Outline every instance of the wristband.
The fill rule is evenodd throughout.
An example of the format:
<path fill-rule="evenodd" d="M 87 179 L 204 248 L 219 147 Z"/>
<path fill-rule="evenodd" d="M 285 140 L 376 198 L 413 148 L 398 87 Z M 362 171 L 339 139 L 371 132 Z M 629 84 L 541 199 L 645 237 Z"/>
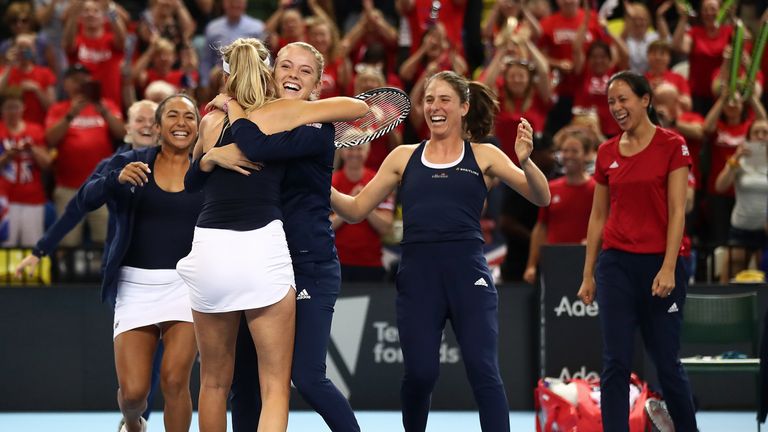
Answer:
<path fill-rule="evenodd" d="M 73 121 L 74 117 L 75 117 L 72 113 L 68 112 L 65 116 L 65 118 L 68 123 Z"/>
<path fill-rule="evenodd" d="M 737 158 L 732 157 L 728 159 L 727 160 L 727 165 L 734 169 L 736 169 L 740 168 L 740 164 Z"/>

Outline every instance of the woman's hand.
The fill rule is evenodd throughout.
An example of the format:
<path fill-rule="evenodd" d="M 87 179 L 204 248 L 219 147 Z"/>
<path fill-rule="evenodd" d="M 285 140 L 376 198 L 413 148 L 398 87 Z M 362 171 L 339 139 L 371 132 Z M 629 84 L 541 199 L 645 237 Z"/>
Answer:
<path fill-rule="evenodd" d="M 148 178 L 147 174 L 151 173 L 149 166 L 143 162 L 131 162 L 122 169 L 118 177 L 118 182 L 121 184 L 129 183 L 135 186 L 143 186 L 148 182 Z"/>
<path fill-rule="evenodd" d="M 212 100 L 206 105 L 206 110 L 210 111 L 214 109 L 218 109 L 222 111 L 227 112 L 227 110 L 223 107 L 229 103 L 238 103 L 232 97 L 226 94 L 220 93 Z"/>
<path fill-rule="evenodd" d="M 668 297 L 671 294 L 675 287 L 675 275 L 674 269 L 667 269 L 662 267 L 654 279 L 652 287 L 652 295 L 664 298 Z"/>
<path fill-rule="evenodd" d="M 526 119 L 522 118 L 518 126 L 515 144 L 515 151 L 519 161 L 522 168 L 528 160 L 533 150 L 533 132 L 532 127 Z"/>
<path fill-rule="evenodd" d="M 16 278 L 22 278 L 24 270 L 28 268 L 27 273 L 31 274 L 33 269 L 37 266 L 40 260 L 36 255 L 29 254 L 19 263 L 15 270 L 15 274 Z"/>
<path fill-rule="evenodd" d="M 220 167 L 237 172 L 244 175 L 250 175 L 252 170 L 258 171 L 263 168 L 263 164 L 251 162 L 234 143 L 223 146 L 211 148 L 202 159 L 207 160 Z"/>
<path fill-rule="evenodd" d="M 535 283 L 537 270 L 535 266 L 529 266 L 531 267 L 526 267 L 526 268 L 523 275 L 523 280 L 528 283 L 530 284 L 534 284 Z"/>
<path fill-rule="evenodd" d="M 595 283 L 594 278 L 590 277 L 588 278 L 584 278 L 580 287 L 578 291 L 577 295 L 585 305 L 591 305 L 595 299 L 596 287 Z"/>

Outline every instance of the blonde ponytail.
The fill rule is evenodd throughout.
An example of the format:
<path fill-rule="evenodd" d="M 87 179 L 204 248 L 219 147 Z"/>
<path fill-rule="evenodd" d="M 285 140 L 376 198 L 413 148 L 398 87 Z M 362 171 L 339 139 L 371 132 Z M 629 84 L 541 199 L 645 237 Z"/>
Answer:
<path fill-rule="evenodd" d="M 240 38 L 220 50 L 223 58 L 229 65 L 230 74 L 225 86 L 225 92 L 234 97 L 247 113 L 260 107 L 265 103 L 275 98 L 276 86 L 269 65 L 269 52 L 260 40 L 253 38 Z"/>

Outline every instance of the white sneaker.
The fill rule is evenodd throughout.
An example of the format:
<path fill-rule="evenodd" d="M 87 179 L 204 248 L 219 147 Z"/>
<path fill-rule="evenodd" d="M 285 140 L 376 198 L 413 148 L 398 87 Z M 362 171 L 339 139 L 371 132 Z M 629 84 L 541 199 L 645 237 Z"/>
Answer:
<path fill-rule="evenodd" d="M 143 417 L 140 417 L 139 419 L 141 427 L 141 432 L 147 432 L 148 425 L 146 421 Z M 125 424 L 125 420 L 121 419 L 118 432 L 127 432 L 127 428 Z"/>
<path fill-rule="evenodd" d="M 649 398 L 645 404 L 645 410 L 651 423 L 652 429 L 655 432 L 674 432 L 675 429 L 673 421 L 667 409 L 665 402 L 654 398 Z"/>

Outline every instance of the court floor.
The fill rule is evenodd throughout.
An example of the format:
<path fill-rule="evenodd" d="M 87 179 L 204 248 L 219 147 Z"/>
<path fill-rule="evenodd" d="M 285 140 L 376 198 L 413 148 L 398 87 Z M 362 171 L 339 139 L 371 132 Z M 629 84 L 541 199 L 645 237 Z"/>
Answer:
<path fill-rule="evenodd" d="M 120 418 L 118 412 L 60 413 L 0 413 L 0 432 L 115 432 Z M 697 417 L 700 432 L 740 432 L 757 430 L 754 412 L 698 412 Z M 447 412 L 431 412 L 427 432 L 480 432 L 480 427 L 476 412 Z M 399 412 L 381 412 L 370 411 L 356 413 L 362 432 L 393 432 L 402 430 Z M 320 417 L 313 412 L 300 411 L 290 413 L 288 432 L 325 432 L 329 430 Z M 535 431 L 534 412 L 510 412 L 511 431 Z M 149 432 L 163 432 L 162 413 L 152 414 L 149 424 Z M 198 432 L 196 413 L 193 419 L 191 431 Z"/>

